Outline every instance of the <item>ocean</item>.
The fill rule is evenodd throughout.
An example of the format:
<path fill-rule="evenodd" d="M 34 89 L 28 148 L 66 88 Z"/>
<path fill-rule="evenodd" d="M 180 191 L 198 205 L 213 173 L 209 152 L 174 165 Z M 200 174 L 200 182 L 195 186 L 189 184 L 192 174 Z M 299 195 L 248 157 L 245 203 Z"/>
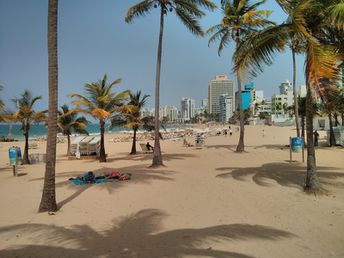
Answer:
<path fill-rule="evenodd" d="M 4 123 L 0 123 L 0 137 L 5 136 L 7 136 L 11 131 L 11 136 L 9 137 L 19 140 L 23 140 L 24 138 L 23 133 L 21 129 L 21 125 L 19 124 L 13 124 L 12 127 L 8 124 Z M 38 124 L 32 123 L 30 127 L 29 138 L 33 138 L 45 136 L 47 133 L 47 129 L 45 125 L 43 124 Z M 86 129 L 91 134 L 95 134 L 100 133 L 100 131 L 99 124 L 93 123 L 94 124 L 89 124 Z M 106 133 L 117 132 L 125 130 L 129 130 L 124 127 L 115 127 L 110 130 L 106 128 L 105 134 Z"/>
<path fill-rule="evenodd" d="M 19 124 L 12 124 L 12 126 L 9 124 L 4 123 L 0 123 L 0 137 L 7 136 L 9 135 L 9 132 L 11 132 L 10 138 L 13 138 L 17 140 L 23 140 L 24 138 L 23 133 L 21 129 L 21 125 Z M 39 137 L 46 136 L 47 132 L 47 127 L 43 124 L 38 124 L 32 123 L 30 126 L 29 138 L 31 139 Z M 100 129 L 99 124 L 95 123 L 90 123 L 86 128 L 90 135 L 91 134 L 98 134 L 100 133 Z M 110 130 L 107 125 L 104 133 L 109 133 L 123 131 L 129 131 L 131 130 L 125 127 L 115 127 Z M 185 128 L 189 126 L 187 125 L 183 124 L 176 126 L 178 127 Z M 164 128 L 175 128 L 177 127 L 175 126 L 167 126 Z M 74 134 L 73 131 L 72 134 Z"/>

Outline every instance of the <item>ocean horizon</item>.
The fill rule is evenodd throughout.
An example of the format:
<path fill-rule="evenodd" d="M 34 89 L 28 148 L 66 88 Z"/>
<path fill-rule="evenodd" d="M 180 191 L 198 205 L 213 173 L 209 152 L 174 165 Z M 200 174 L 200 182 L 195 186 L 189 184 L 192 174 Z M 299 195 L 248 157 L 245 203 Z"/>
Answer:
<path fill-rule="evenodd" d="M 1 125 L 0 123 L 0 137 L 8 136 L 17 140 L 23 140 L 24 138 L 23 132 L 22 132 L 21 128 L 21 124 L 13 124 L 11 125 L 6 123 L 2 123 Z M 30 125 L 29 137 L 30 139 L 34 138 L 43 137 L 47 135 L 47 129 L 45 125 L 43 124 L 34 124 L 34 123 Z M 100 133 L 100 129 L 99 124 L 94 123 L 90 123 L 86 128 L 86 129 L 89 133 L 90 134 L 95 134 Z M 105 133 L 109 133 L 123 131 L 130 131 L 130 130 L 124 127 L 115 127 L 110 130 L 106 125 Z M 76 134 L 78 133 L 72 132 L 72 134 Z"/>
<path fill-rule="evenodd" d="M 22 131 L 21 128 L 21 124 L 15 123 L 17 124 L 0 123 L 0 137 L 4 137 L 9 136 L 10 138 L 14 138 L 16 140 L 24 140 L 24 136 Z M 30 125 L 29 138 L 29 139 L 33 139 L 46 136 L 47 134 L 47 129 L 45 125 L 43 124 L 34 124 L 34 123 Z M 90 135 L 98 134 L 100 133 L 100 129 L 99 124 L 95 123 L 90 123 L 86 128 L 86 129 Z M 117 126 L 110 129 L 108 128 L 109 124 L 107 124 L 105 128 L 105 134 L 113 133 L 123 131 L 130 131 L 132 130 L 122 126 Z M 185 124 L 181 124 L 177 126 L 179 127 L 187 127 L 189 126 Z M 176 126 L 164 126 L 167 128 L 175 128 Z M 77 135 L 77 133 L 73 132 L 72 131 L 72 135 Z"/>

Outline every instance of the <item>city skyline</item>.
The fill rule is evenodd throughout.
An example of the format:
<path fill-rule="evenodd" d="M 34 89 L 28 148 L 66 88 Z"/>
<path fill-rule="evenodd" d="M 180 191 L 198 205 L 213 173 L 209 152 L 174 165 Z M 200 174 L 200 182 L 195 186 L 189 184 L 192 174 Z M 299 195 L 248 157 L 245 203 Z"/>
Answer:
<path fill-rule="evenodd" d="M 74 1 L 60 1 L 58 30 L 59 46 L 59 106 L 66 103 L 70 105 L 71 99 L 66 95 L 73 92 L 81 93 L 84 83 L 97 81 L 107 72 L 109 80 L 124 79 L 116 91 L 128 89 L 133 91 L 142 90 L 143 93 L 151 95 L 147 105 L 152 108 L 154 101 L 155 67 L 158 30 L 158 12 L 154 12 L 149 16 L 138 19 L 134 24 L 125 24 L 124 19 L 127 9 L 139 1 L 131 0 L 120 2 L 104 0 L 101 5 L 93 0 L 76 0 Z M 47 24 L 47 3 L 37 0 L 24 1 L 14 0 L 0 0 L 0 55 L 0 84 L 4 86 L 1 96 L 8 108 L 15 109 L 10 100 L 18 96 L 26 89 L 30 89 L 34 95 L 42 95 L 43 99 L 37 103 L 36 109 L 46 109 L 48 100 L 46 28 Z M 208 48 L 209 35 L 203 38 L 194 37 L 171 12 L 166 19 L 165 35 L 163 50 L 161 88 L 161 105 L 172 105 L 179 106 L 180 99 L 184 96 L 195 98 L 197 107 L 200 100 L 206 97 L 208 82 L 218 74 L 225 74 L 232 80 L 237 81 L 231 70 L 231 58 L 234 44 L 230 44 L 220 57 L 217 54 L 217 45 Z M 273 66 L 265 68 L 265 73 L 253 80 L 257 88 L 264 90 L 266 97 L 271 97 L 276 91 L 276 87 L 280 82 L 292 77 L 291 55 L 288 51 L 284 54 L 278 55 Z M 217 9 L 214 13 L 206 12 L 207 16 L 200 22 L 204 30 L 219 22 L 222 16 Z M 274 1 L 269 1 L 263 7 L 274 11 L 270 19 L 281 22 L 286 16 Z M 297 85 L 304 84 L 302 56 L 298 56 L 298 64 Z M 218 6 L 220 1 L 214 1 Z"/>

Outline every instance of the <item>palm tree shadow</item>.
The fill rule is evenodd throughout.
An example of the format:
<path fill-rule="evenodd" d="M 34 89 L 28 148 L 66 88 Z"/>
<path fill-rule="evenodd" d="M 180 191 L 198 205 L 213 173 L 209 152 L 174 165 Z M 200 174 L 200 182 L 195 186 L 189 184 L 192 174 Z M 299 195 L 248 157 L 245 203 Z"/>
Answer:
<path fill-rule="evenodd" d="M 234 145 L 224 144 L 222 145 L 205 145 L 204 148 L 213 149 L 224 149 L 231 150 L 229 151 L 235 152 L 236 150 L 237 145 Z"/>
<path fill-rule="evenodd" d="M 0 235 L 7 241 L 16 241 L 19 237 L 38 244 L 32 245 L 19 245 L 12 248 L 0 250 L 0 257 L 115 257 L 136 257 L 149 258 L 172 257 L 181 257 L 187 255 L 201 257 L 205 256 L 223 258 L 233 257 L 238 258 L 251 258 L 252 256 L 241 253 L 212 249 L 210 245 L 219 241 L 243 241 L 247 240 L 276 241 L 286 238 L 296 237 L 293 233 L 261 225 L 238 224 L 220 225 L 196 229 L 192 228 L 178 229 L 167 231 L 162 231 L 161 222 L 167 215 L 158 209 L 145 209 L 131 215 L 115 220 L 112 227 L 107 230 L 100 232 L 93 230 L 89 225 L 76 225 L 69 228 L 42 224 L 21 224 L 0 228 Z M 210 246 L 209 248 L 201 248 L 202 245 Z"/>
<path fill-rule="evenodd" d="M 260 167 L 239 168 L 237 167 L 228 167 L 216 168 L 216 170 L 221 171 L 228 171 L 215 176 L 221 178 L 226 178 L 231 177 L 237 180 L 244 181 L 248 177 L 252 177 L 252 179 L 257 185 L 264 186 L 268 186 L 272 185 L 267 180 L 273 180 L 281 186 L 290 187 L 303 188 L 304 184 L 305 174 L 306 168 L 299 163 L 270 163 L 264 164 Z M 322 185 L 328 186 L 331 185 L 344 186 L 344 183 L 339 182 L 334 180 L 338 178 L 344 178 L 344 174 L 343 171 L 337 172 L 331 172 L 339 168 L 326 167 L 317 167 L 317 174 Z M 322 190 L 327 191 L 323 186 Z"/>
<path fill-rule="evenodd" d="M 108 182 L 100 184 L 92 185 L 85 185 L 79 186 L 74 184 L 67 179 L 71 177 L 82 176 L 85 171 L 76 171 L 57 173 L 55 178 L 63 178 L 63 180 L 56 183 L 56 187 L 63 187 L 75 192 L 72 195 L 59 202 L 58 205 L 59 208 L 76 198 L 85 191 L 89 189 L 93 188 L 93 191 L 98 191 L 103 189 L 107 190 L 111 194 L 112 194 L 121 189 L 119 188 L 125 187 L 132 184 L 150 184 L 154 180 L 160 180 L 171 181 L 174 179 L 170 176 L 175 172 L 165 169 L 152 169 L 148 168 L 143 165 L 135 165 L 133 166 L 122 167 L 116 169 L 105 167 L 95 170 L 96 175 L 101 175 L 108 174 L 114 171 L 131 174 L 131 179 L 126 181 L 119 181 L 113 180 L 112 182 Z M 32 181 L 41 180 L 45 179 L 42 177 L 36 179 L 30 180 Z"/>
<path fill-rule="evenodd" d="M 152 160 L 152 154 L 150 153 L 140 153 L 133 155 L 131 155 L 127 153 L 120 153 L 120 156 L 118 156 L 114 158 L 108 158 L 107 161 L 110 162 L 114 162 L 123 160 L 127 160 L 144 161 L 148 161 Z M 170 153 L 168 154 L 162 153 L 163 160 L 166 161 L 179 160 L 183 160 L 187 158 L 192 158 L 197 157 L 197 155 L 188 153 Z"/>

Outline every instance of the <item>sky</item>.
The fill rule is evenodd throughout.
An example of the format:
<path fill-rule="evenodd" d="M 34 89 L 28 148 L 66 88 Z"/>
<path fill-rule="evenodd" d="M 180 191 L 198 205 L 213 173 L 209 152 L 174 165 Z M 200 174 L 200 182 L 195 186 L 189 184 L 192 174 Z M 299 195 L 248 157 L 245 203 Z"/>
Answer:
<path fill-rule="evenodd" d="M 109 82 L 121 78 L 122 82 L 114 88 L 115 93 L 129 89 L 134 92 L 138 90 L 151 96 L 146 106 L 154 108 L 154 98 L 156 57 L 159 29 L 159 11 L 155 8 L 147 17 L 137 18 L 132 24 L 127 24 L 124 20 L 127 10 L 140 0 L 60 0 L 58 12 L 58 38 L 59 106 L 72 103 L 67 95 L 71 93 L 83 93 L 83 84 L 100 80 L 106 72 Z M 48 0 L 0 0 L 0 85 L 4 85 L 4 90 L 0 92 L 0 97 L 8 107 L 15 109 L 11 99 L 17 98 L 25 89 L 29 89 L 34 95 L 44 97 L 34 106 L 38 110 L 47 109 L 48 103 L 47 27 Z M 226 74 L 236 82 L 235 75 L 231 74 L 232 63 L 231 59 L 234 48 L 233 42 L 218 56 L 217 51 L 218 43 L 208 47 L 209 36 L 199 38 L 190 33 L 172 12 L 167 14 L 164 31 L 160 97 L 161 105 L 175 105 L 179 108 L 181 97 L 189 97 L 196 100 L 196 106 L 200 106 L 200 100 L 207 97 L 209 82 L 218 74 Z M 274 64 L 270 67 L 265 67 L 264 73 L 253 79 L 256 90 L 264 90 L 264 97 L 269 98 L 278 91 L 278 85 L 286 80 L 292 81 L 292 55 L 288 49 L 285 53 L 277 55 Z M 286 17 L 274 0 L 268 0 L 262 8 L 274 11 L 269 19 L 281 23 Z M 220 22 L 222 15 L 220 9 L 207 14 L 200 22 L 204 30 Z M 297 56 L 297 86 L 304 84 L 303 57 Z M 219 6 L 219 0 L 213 1 Z"/>

